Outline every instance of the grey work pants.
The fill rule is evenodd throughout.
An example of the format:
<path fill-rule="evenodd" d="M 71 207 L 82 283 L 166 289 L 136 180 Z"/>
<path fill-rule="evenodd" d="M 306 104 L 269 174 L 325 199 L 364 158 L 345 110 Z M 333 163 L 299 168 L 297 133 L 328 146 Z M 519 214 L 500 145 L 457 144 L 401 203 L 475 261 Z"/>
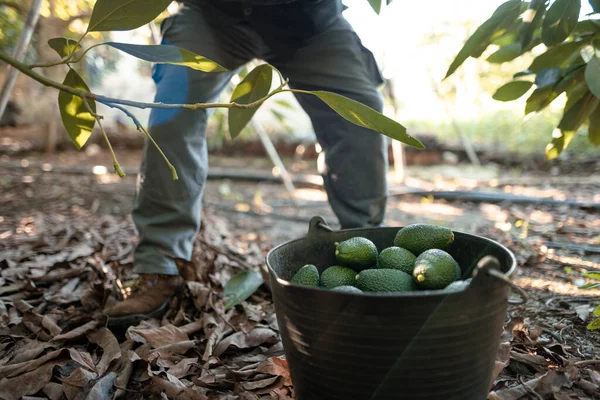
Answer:
<path fill-rule="evenodd" d="M 216 101 L 234 73 L 254 58 L 262 59 L 278 68 L 293 88 L 307 90 L 325 90 L 338 93 L 361 102 L 381 112 L 382 99 L 377 87 L 382 81 L 372 54 L 364 47 L 348 22 L 341 16 L 325 30 L 311 37 L 294 51 L 292 56 L 282 57 L 270 48 L 259 34 L 247 24 L 231 19 L 224 13 L 213 8 L 186 7 L 162 23 L 163 43 L 182 47 L 213 60 L 227 68 L 229 72 L 205 73 L 180 66 L 161 64 L 155 66 L 153 77 L 158 86 L 155 101 L 167 103 L 191 103 Z M 132 216 L 140 237 L 135 253 L 135 273 L 179 274 L 173 258 L 190 259 L 194 240 L 200 226 L 202 196 L 209 167 L 205 134 L 207 121 L 210 111 L 177 109 L 172 110 L 154 109 L 150 116 L 149 131 L 178 171 L 179 181 L 172 180 L 171 173 L 155 148 L 146 143 Z M 386 174 L 388 166 L 386 139 L 381 135 L 347 122 L 315 96 L 300 94 L 295 97 L 310 117 L 318 140 L 324 152 L 326 168 L 323 175 L 329 202 L 343 228 L 377 226 L 383 223 L 388 192 Z"/>

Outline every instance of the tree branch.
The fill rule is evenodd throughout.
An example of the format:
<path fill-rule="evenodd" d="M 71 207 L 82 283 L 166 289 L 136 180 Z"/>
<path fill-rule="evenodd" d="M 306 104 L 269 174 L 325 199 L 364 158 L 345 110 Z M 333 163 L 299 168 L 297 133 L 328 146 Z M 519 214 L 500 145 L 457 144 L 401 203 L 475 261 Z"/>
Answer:
<path fill-rule="evenodd" d="M 116 104 L 130 106 L 142 109 L 152 108 L 167 109 L 175 109 L 182 108 L 195 110 L 197 109 L 220 108 L 232 108 L 249 109 L 254 108 L 260 105 L 269 98 L 276 94 L 285 91 L 280 88 L 273 91 L 264 97 L 248 104 L 233 103 L 205 103 L 183 104 L 149 103 L 118 99 L 112 98 L 78 89 L 73 88 L 59 83 L 45 77 L 37 73 L 24 64 L 4 54 L 0 54 L 0 61 L 3 61 L 14 67 L 24 74 L 46 86 L 51 87 L 82 98 L 98 101 L 104 103 Z"/>

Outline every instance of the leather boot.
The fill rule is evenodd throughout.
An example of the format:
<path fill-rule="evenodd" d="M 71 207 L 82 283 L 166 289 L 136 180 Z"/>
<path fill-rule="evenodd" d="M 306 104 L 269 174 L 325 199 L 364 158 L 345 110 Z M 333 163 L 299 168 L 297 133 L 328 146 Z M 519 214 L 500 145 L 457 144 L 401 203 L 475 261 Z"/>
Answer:
<path fill-rule="evenodd" d="M 132 288 L 132 292 L 126 299 L 114 306 L 104 311 L 108 317 L 108 326 L 122 326 L 122 327 L 135 325 L 142 320 L 162 316 L 167 309 L 170 301 L 183 287 L 184 281 L 181 276 L 175 275 L 147 274 L 141 274 Z"/>

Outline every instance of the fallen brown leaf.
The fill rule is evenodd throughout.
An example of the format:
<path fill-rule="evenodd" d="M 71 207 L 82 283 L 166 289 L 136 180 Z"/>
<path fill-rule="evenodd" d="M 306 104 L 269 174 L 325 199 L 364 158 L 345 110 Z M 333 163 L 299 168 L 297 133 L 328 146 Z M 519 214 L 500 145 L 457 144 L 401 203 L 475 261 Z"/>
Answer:
<path fill-rule="evenodd" d="M 586 370 L 592 382 L 598 385 L 600 385 L 600 373 L 597 371 L 591 369 L 587 369 L 589 370 Z"/>
<path fill-rule="evenodd" d="M 25 340 L 21 342 L 23 344 L 14 352 L 16 353 L 11 361 L 11 364 L 26 362 L 34 359 L 46 349 L 48 348 L 52 348 L 55 346 L 52 344 L 47 342 L 43 342 L 36 340 L 29 341 Z"/>
<path fill-rule="evenodd" d="M 61 381 L 65 384 L 77 388 L 84 388 L 91 381 L 97 378 L 98 375 L 94 372 L 81 368 L 77 368 L 68 376 Z"/>
<path fill-rule="evenodd" d="M 115 369 L 117 371 L 117 377 L 115 381 L 115 385 L 121 388 L 126 388 L 130 380 L 133 370 L 133 360 L 137 357 L 135 353 L 131 350 L 127 350 L 124 357 L 120 357 L 117 361 L 117 365 Z M 119 398 L 127 393 L 126 391 L 118 388 L 115 394 L 115 398 Z"/>
<path fill-rule="evenodd" d="M 99 325 L 98 321 L 92 320 L 83 325 L 70 331 L 63 334 L 57 336 L 52 339 L 52 341 L 67 340 L 73 339 L 83 335 L 88 331 L 95 329 Z"/>
<path fill-rule="evenodd" d="M 264 378 L 258 380 L 247 382 L 241 383 L 241 387 L 246 390 L 251 390 L 261 389 L 269 386 L 276 382 L 281 377 L 277 376 L 272 377 Z"/>
<path fill-rule="evenodd" d="M 283 384 L 286 386 L 291 386 L 292 384 L 290 373 L 288 367 L 287 360 L 283 357 L 271 357 L 261 363 L 256 369 L 256 371 L 272 375 L 281 376 L 283 379 Z"/>
<path fill-rule="evenodd" d="M 187 335 L 191 335 L 203 329 L 203 325 L 202 321 L 196 321 L 185 325 L 179 326 L 179 329 Z"/>
<path fill-rule="evenodd" d="M 581 388 L 589 395 L 593 395 L 600 387 L 600 386 L 594 383 L 585 380 L 585 379 L 581 379 L 577 381 L 577 385 Z"/>
<path fill-rule="evenodd" d="M 157 328 L 142 329 L 136 328 L 131 328 L 128 330 L 144 338 L 144 340 L 154 348 L 156 348 L 185 341 L 189 341 L 189 337 L 182 331 L 178 328 L 172 325 L 167 325 Z"/>
<path fill-rule="evenodd" d="M 292 393 L 286 388 L 281 388 L 273 390 L 269 393 L 270 395 L 270 400 L 293 400 Z"/>
<path fill-rule="evenodd" d="M 516 400 L 526 395 L 532 391 L 543 397 L 543 396 L 560 392 L 563 388 L 570 387 L 574 384 L 563 371 L 549 370 L 548 372 L 536 378 L 527 381 L 515 387 L 500 390 L 494 393 L 499 400 Z"/>
<path fill-rule="evenodd" d="M 207 339 L 205 350 L 203 355 L 202 360 L 206 362 L 213 354 L 214 348 L 220 339 L 223 332 L 226 323 L 222 320 L 217 321 L 215 314 L 205 312 L 202 317 L 203 327 L 204 334 Z"/>
<path fill-rule="evenodd" d="M 168 358 L 175 354 L 185 354 L 189 349 L 193 348 L 196 344 L 194 341 L 189 340 L 183 341 L 178 343 L 168 344 L 164 346 L 156 348 L 150 352 L 150 355 L 155 355 L 164 358 Z"/>
<path fill-rule="evenodd" d="M 508 388 L 489 393 L 488 399 L 493 400 L 517 400 L 528 394 L 531 390 L 535 390 L 541 379 L 544 375 L 541 377 L 535 378 L 525 382 L 515 387 Z"/>
<path fill-rule="evenodd" d="M 207 286 L 200 282 L 192 281 L 188 281 L 187 285 L 193 300 L 194 305 L 198 311 L 203 311 L 206 304 L 208 300 L 208 296 L 211 294 L 211 289 Z"/>
<path fill-rule="evenodd" d="M 514 351 L 510 351 L 510 359 L 524 364 L 539 372 L 543 372 L 547 370 L 549 363 L 544 357 L 538 355 L 532 354 L 527 354 L 521 353 Z"/>
<path fill-rule="evenodd" d="M 37 359 L 3 366 L 0 366 L 0 378 L 9 377 L 13 377 L 36 369 L 47 362 L 56 358 L 66 353 L 68 351 L 65 349 L 61 349 L 49 353 Z"/>
<path fill-rule="evenodd" d="M 193 358 L 185 358 L 180 361 L 174 366 L 170 368 L 168 372 L 172 375 L 177 378 L 182 378 L 187 375 L 189 371 L 193 365 L 198 363 L 198 357 Z"/>
<path fill-rule="evenodd" d="M 110 330 L 104 327 L 94 331 L 89 331 L 86 335 L 91 342 L 96 344 L 102 348 L 103 353 L 101 358 L 96 367 L 97 372 L 101 375 L 105 373 L 112 361 L 121 357 L 121 350 L 117 340 Z"/>
<path fill-rule="evenodd" d="M 226 338 L 219 343 L 214 350 L 213 354 L 218 357 L 224 353 L 231 345 L 241 349 L 254 347 L 265 343 L 270 344 L 274 344 L 278 342 L 277 333 L 268 328 L 257 328 L 248 333 L 240 332 L 235 333 Z"/>
<path fill-rule="evenodd" d="M 61 400 L 63 397 L 63 390 L 62 385 L 57 383 L 52 382 L 48 382 L 43 388 L 42 391 L 46 396 L 52 400 Z"/>
<path fill-rule="evenodd" d="M 152 381 L 151 391 L 155 393 L 163 392 L 169 399 L 188 400 L 208 400 L 206 394 L 206 390 L 198 387 L 188 388 L 178 379 L 167 374 L 168 380 L 155 376 L 151 377 Z"/>
<path fill-rule="evenodd" d="M 493 386 L 494 382 L 510 362 L 511 346 L 510 342 L 502 342 L 499 346 L 497 351 L 495 363 L 492 375 L 491 384 Z"/>
<path fill-rule="evenodd" d="M 50 380 L 52 376 L 52 370 L 57 365 L 65 362 L 64 360 L 60 361 L 53 360 L 44 364 L 31 371 L 19 375 L 12 378 L 4 378 L 0 380 L 0 398 L 8 400 L 17 400 L 26 395 L 34 394 L 41 390 Z"/>
<path fill-rule="evenodd" d="M 43 316 L 41 321 L 41 325 L 48 330 L 53 337 L 57 336 L 58 335 L 62 332 L 62 329 L 58 326 L 54 320 L 45 315 L 46 316 Z"/>
<path fill-rule="evenodd" d="M 114 392 L 114 384 L 117 374 L 113 372 L 110 372 L 105 375 L 101 377 L 94 381 L 90 382 L 90 387 L 86 389 L 86 393 L 85 400 L 107 400 L 111 399 Z"/>
<path fill-rule="evenodd" d="M 68 349 L 71 359 L 79 364 L 83 367 L 86 367 L 88 370 L 96 372 L 96 369 L 93 361 L 89 353 L 71 348 Z"/>

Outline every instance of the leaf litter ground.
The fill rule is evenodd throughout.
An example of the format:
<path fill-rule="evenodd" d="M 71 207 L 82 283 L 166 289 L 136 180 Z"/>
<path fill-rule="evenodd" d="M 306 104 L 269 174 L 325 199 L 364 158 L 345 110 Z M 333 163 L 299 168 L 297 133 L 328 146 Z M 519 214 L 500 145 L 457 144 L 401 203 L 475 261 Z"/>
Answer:
<path fill-rule="evenodd" d="M 329 222 L 334 220 L 319 190 L 309 191 L 314 201 L 296 212 L 286 201 L 286 194 L 279 185 L 221 181 L 211 181 L 207 188 L 202 229 L 196 240 L 192 264 L 181 260 L 178 264 L 187 284 L 184 292 L 173 300 L 162 319 L 147 320 L 124 331 L 108 330 L 101 309 L 127 295 L 135 278 L 131 271 L 136 235 L 128 213 L 134 179 L 105 183 L 95 177 L 48 174 L 31 177 L 32 172 L 0 169 L 3 175 L 1 198 L 3 209 L 0 224 L 0 398 L 101 399 L 117 398 L 238 399 L 293 399 L 293 391 L 269 291 L 264 285 L 243 303 L 227 309 L 222 287 L 234 276 L 243 271 L 263 272 L 265 253 L 275 245 L 305 233 L 309 216 L 322 214 Z M 531 298 L 525 306 L 510 308 L 496 363 L 495 379 L 489 399 L 600 399 L 600 335 L 585 328 L 594 318 L 592 312 L 600 302 L 598 289 L 581 290 L 577 287 L 598 282 L 582 274 L 600 270 L 600 221 L 595 210 L 551 206 L 454 202 L 410 196 L 391 199 L 390 223 L 405 224 L 423 220 L 434 223 L 452 220 L 459 228 L 498 240 L 516 253 L 520 267 L 514 281 L 526 289 Z M 559 184 L 554 189 L 586 198 L 598 192 L 598 187 Z M 522 190 L 548 190 L 534 185 Z"/>

